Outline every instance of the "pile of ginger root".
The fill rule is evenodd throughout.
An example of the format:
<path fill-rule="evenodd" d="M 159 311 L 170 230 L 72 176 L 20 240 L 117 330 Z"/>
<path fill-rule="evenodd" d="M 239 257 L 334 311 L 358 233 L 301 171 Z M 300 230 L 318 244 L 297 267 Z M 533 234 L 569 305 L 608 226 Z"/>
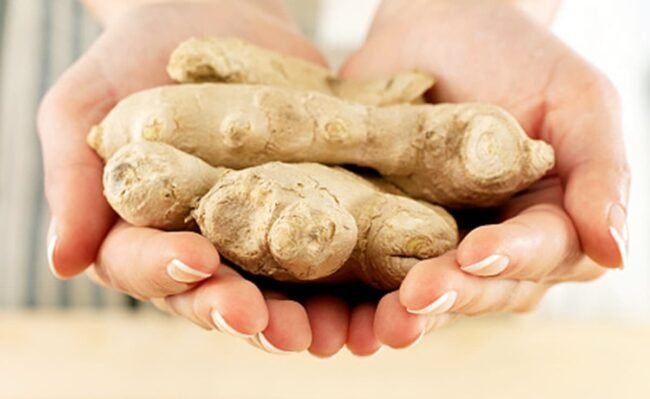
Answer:
<path fill-rule="evenodd" d="M 396 289 L 411 267 L 423 259 L 435 257 L 455 248 L 459 239 L 458 225 L 446 209 L 490 207 L 499 205 L 544 176 L 554 165 L 553 149 L 544 142 L 530 139 L 512 116 L 497 106 L 481 103 L 431 104 L 424 101 L 435 79 L 416 70 L 381 79 L 361 81 L 340 79 L 323 67 L 256 47 L 234 38 L 194 38 L 180 44 L 170 57 L 167 73 L 177 83 L 138 92 L 122 100 L 88 135 L 88 143 L 106 163 L 103 178 L 105 196 L 114 210 L 128 223 L 168 230 L 197 230 L 213 243 L 222 256 L 249 273 L 289 282 L 336 281 L 336 276 L 346 275 L 380 289 Z M 351 165 L 376 173 L 363 175 L 344 168 Z"/>

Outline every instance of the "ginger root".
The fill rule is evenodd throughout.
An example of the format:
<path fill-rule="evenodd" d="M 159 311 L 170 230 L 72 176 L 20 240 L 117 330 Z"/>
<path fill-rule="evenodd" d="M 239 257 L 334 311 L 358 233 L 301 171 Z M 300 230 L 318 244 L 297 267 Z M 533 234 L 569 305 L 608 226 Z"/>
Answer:
<path fill-rule="evenodd" d="M 219 252 L 249 272 L 281 280 L 298 281 L 322 279 L 338 271 L 351 271 L 360 279 L 378 288 L 392 289 L 397 288 L 409 269 L 419 260 L 437 256 L 455 247 L 458 239 L 457 227 L 452 217 L 442 208 L 388 192 L 398 190 L 385 184 L 377 185 L 341 168 L 334 168 L 312 163 L 295 164 L 269 163 L 237 171 L 224 168 L 214 168 L 197 158 L 162 143 L 139 142 L 124 146 L 108 160 L 104 174 L 105 195 L 113 208 L 130 223 L 167 229 L 185 228 L 195 220 L 203 234 L 215 245 Z"/>
<path fill-rule="evenodd" d="M 218 82 L 229 83 L 258 84 L 320 92 L 338 97 L 346 100 L 370 105 L 381 106 L 404 103 L 423 103 L 423 95 L 434 85 L 434 78 L 418 71 L 401 73 L 388 78 L 364 81 L 357 81 L 338 78 L 328 69 L 306 61 L 267 50 L 235 38 L 206 37 L 190 39 L 180 44 L 171 55 L 167 70 L 172 79 L 181 83 Z"/>
<path fill-rule="evenodd" d="M 107 163 L 104 172 L 104 194 L 119 216 L 133 224 L 171 230 L 200 230 L 226 258 L 252 273 L 284 281 L 321 281 L 350 274 L 375 287 L 395 290 L 411 267 L 420 260 L 437 256 L 457 246 L 458 230 L 454 219 L 438 204 L 450 207 L 481 207 L 498 205 L 543 176 L 554 165 L 553 149 L 541 141 L 530 139 L 511 115 L 496 106 L 477 103 L 420 105 L 434 82 L 430 76 L 415 71 L 384 79 L 357 82 L 338 78 L 325 68 L 250 45 L 235 39 L 190 39 L 174 50 L 167 69 L 171 77 L 182 85 L 160 87 L 136 93 L 121 101 L 88 136 L 88 142 Z M 385 179 L 363 178 L 342 168 L 320 164 L 361 166 L 376 169 Z"/>
<path fill-rule="evenodd" d="M 121 101 L 89 135 L 88 142 L 105 160 L 127 143 L 143 140 L 164 142 L 200 158 L 212 165 L 240 169 L 271 161 L 294 162 L 315 162 L 333 165 L 352 164 L 375 169 L 410 196 L 449 207 L 471 206 L 481 207 L 498 205 L 542 177 L 554 164 L 553 148 L 541 141 L 530 139 L 512 116 L 497 106 L 479 103 L 402 105 L 381 107 L 365 106 L 318 93 L 279 87 L 208 83 L 160 87 L 136 93 Z"/>

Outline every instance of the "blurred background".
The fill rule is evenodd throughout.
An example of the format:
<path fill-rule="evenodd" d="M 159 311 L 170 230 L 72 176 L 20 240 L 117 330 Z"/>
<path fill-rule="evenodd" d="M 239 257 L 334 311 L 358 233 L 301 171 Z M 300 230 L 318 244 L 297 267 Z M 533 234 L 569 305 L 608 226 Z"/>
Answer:
<path fill-rule="evenodd" d="M 287 383 L 285 393 L 298 392 L 281 370 L 292 367 L 305 382 L 319 373 L 349 386 L 341 392 L 355 392 L 352 378 L 323 363 L 314 366 L 305 356 L 291 362 L 259 357 L 248 347 L 223 349 L 230 342 L 222 340 L 201 350 L 189 345 L 160 353 L 147 337 L 158 332 L 170 343 L 183 339 L 205 343 L 208 338 L 192 328 L 146 312 L 125 315 L 122 310 L 138 307 L 132 300 L 89 283 L 83 278 L 62 282 L 52 278 L 46 263 L 45 234 L 49 218 L 43 198 L 40 152 L 34 118 L 41 95 L 102 31 L 76 0 L 0 0 L 0 218 L 4 226 L 0 234 L 0 397 L 176 397 L 171 382 L 192 381 L 211 386 L 208 390 L 185 388 L 184 393 L 232 393 L 231 397 L 253 397 L 240 390 L 212 386 L 205 367 L 225 372 L 210 362 L 210 355 L 220 356 L 228 362 L 231 381 L 245 383 L 247 374 L 262 369 L 266 380 Z M 629 207 L 630 249 L 629 267 L 623 272 L 613 271 L 594 283 L 562 285 L 553 289 L 533 316 L 517 317 L 515 327 L 502 319 L 470 321 L 471 329 L 457 325 L 441 333 L 418 354 L 387 354 L 374 363 L 360 363 L 348 356 L 338 362 L 360 374 L 363 383 L 399 377 L 419 388 L 432 387 L 435 380 L 438 393 L 454 391 L 455 382 L 463 384 L 462 374 L 476 378 L 473 388 L 478 395 L 491 381 L 476 368 L 491 367 L 493 358 L 509 364 L 491 376 L 502 381 L 514 376 L 545 392 L 546 365 L 556 367 L 559 363 L 573 366 L 575 380 L 556 376 L 568 397 L 593 391 L 602 397 L 649 397 L 636 388 L 626 387 L 616 381 L 594 378 L 593 370 L 622 367 L 620 378 L 634 378 L 645 369 L 641 355 L 648 359 L 650 344 L 650 175 L 647 152 L 650 148 L 650 24 L 650 2 L 643 0 L 616 2 L 605 0 L 564 0 L 552 28 L 557 35 L 606 74 L 621 93 L 624 113 L 624 132 L 634 179 Z M 304 1 L 294 0 L 289 2 L 307 34 L 324 49 L 334 67 L 362 42 L 378 0 L 343 1 L 339 0 Z M 56 368 L 105 386 L 106 391 L 89 391 L 72 385 L 59 396 L 54 389 L 40 395 L 27 389 L 35 372 L 27 372 L 28 362 L 39 358 L 44 387 L 63 384 Z M 437 380 L 433 368 L 412 370 L 401 366 L 428 361 L 440 363 L 441 356 L 447 364 L 443 370 L 457 372 L 456 379 Z M 164 357 L 188 366 L 181 374 L 178 368 L 155 369 L 162 374 L 136 368 L 143 362 Z M 402 395 L 405 388 L 372 388 L 358 391 Z M 121 391 L 100 377 L 102 372 L 131 386 Z M 511 392 L 531 397 L 548 397 L 514 385 Z M 340 392 L 337 383 L 314 396 Z M 84 367 L 107 359 L 108 368 Z M 151 385 L 171 396 L 152 395 Z M 529 373 L 522 374 L 520 364 L 532 364 Z M 119 363 L 118 356 L 135 361 L 131 365 Z M 477 357 L 467 356 L 467 342 Z M 118 312 L 98 312 L 94 309 L 110 309 Z M 576 341 L 558 341 L 567 335 Z M 68 353 L 79 358 L 69 363 Z M 539 352 L 529 352 L 530 345 L 536 346 Z M 543 363 L 530 363 L 541 356 Z M 88 376 L 89 369 L 99 375 Z M 552 397 L 566 397 L 555 392 Z"/>

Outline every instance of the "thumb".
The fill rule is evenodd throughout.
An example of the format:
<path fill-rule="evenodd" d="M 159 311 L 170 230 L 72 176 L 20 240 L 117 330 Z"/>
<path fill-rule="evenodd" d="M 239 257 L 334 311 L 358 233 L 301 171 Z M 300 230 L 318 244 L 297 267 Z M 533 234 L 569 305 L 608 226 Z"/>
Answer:
<path fill-rule="evenodd" d="M 564 206 L 571 217 L 579 234 L 583 251 L 598 264 L 608 267 L 622 267 L 626 264 L 628 235 L 627 230 L 627 206 L 630 181 L 630 173 L 623 141 L 620 101 L 616 90 L 609 80 L 585 62 L 578 59 L 570 67 L 557 71 L 554 83 L 549 86 L 547 93 L 547 110 L 541 131 L 542 138 L 551 143 L 556 152 L 557 170 L 564 183 Z"/>
<path fill-rule="evenodd" d="M 386 57 L 384 49 L 390 49 L 391 52 L 399 52 L 400 46 L 396 46 L 386 42 L 390 37 L 385 40 L 369 40 L 347 58 L 341 66 L 338 73 L 342 77 L 355 80 L 366 80 L 385 77 L 404 70 L 402 62 L 407 55 L 396 54 L 392 57 Z"/>
<path fill-rule="evenodd" d="M 53 217 L 48 236 L 48 256 L 51 268 L 56 277 L 67 278 L 80 273 L 93 263 L 100 245 L 116 218 L 102 195 L 102 162 L 86 143 L 85 138 L 91 126 L 99 120 L 115 102 L 108 84 L 99 71 L 92 58 L 85 56 L 66 72 L 44 97 L 39 110 L 38 125 L 43 158 L 45 182 L 45 194 Z"/>

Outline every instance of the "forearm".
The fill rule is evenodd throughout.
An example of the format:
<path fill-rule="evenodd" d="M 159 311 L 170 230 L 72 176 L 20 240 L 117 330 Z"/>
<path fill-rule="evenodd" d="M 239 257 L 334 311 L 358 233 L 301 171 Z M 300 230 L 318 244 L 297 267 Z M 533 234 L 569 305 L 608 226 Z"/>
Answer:
<path fill-rule="evenodd" d="M 172 0 L 174 1 L 166 0 L 82 0 L 88 10 L 97 18 L 100 23 L 104 25 L 109 21 L 120 15 L 134 8 L 150 4 L 159 3 L 214 3 L 228 1 L 233 1 L 241 3 L 248 3 L 259 10 L 279 19 L 290 21 L 291 19 L 285 4 L 283 0 Z"/>

